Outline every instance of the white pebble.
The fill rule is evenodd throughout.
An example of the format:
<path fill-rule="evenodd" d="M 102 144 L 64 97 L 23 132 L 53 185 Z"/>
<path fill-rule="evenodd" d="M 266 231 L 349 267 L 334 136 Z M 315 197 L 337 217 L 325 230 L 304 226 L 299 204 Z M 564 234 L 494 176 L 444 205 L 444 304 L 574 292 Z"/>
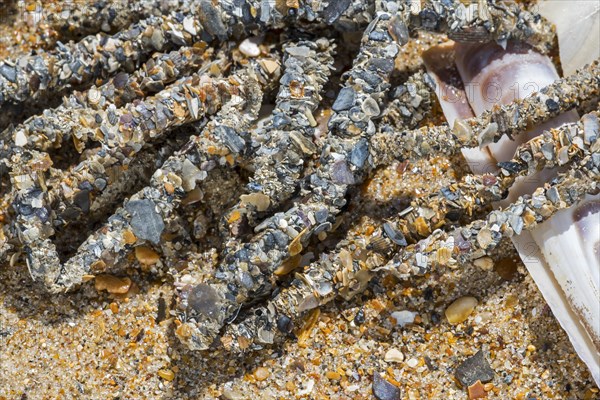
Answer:
<path fill-rule="evenodd" d="M 258 44 L 261 40 L 257 37 L 251 37 L 243 40 L 238 49 L 245 55 L 249 57 L 256 57 L 260 55 L 260 50 Z"/>
<path fill-rule="evenodd" d="M 17 130 L 16 135 L 15 133 L 14 144 L 17 146 L 21 147 L 25 146 L 28 142 L 28 139 L 24 132 L 21 130 Z"/>
<path fill-rule="evenodd" d="M 288 225 L 287 221 L 283 218 L 281 218 L 278 222 L 279 227 L 282 229 L 286 229 L 288 226 Z"/>
<path fill-rule="evenodd" d="M 489 257 L 481 257 L 481 258 L 474 260 L 473 264 L 478 267 L 485 271 L 489 271 L 493 269 L 494 265 L 494 264 L 493 260 Z"/>
<path fill-rule="evenodd" d="M 310 394 L 313 390 L 315 382 L 313 379 L 308 380 L 310 381 L 305 382 L 304 381 L 302 385 L 305 388 L 297 392 L 298 397 L 299 396 L 302 396 Z"/>
<path fill-rule="evenodd" d="M 418 364 L 418 360 L 414 358 L 410 358 L 412 359 L 407 360 L 406 364 L 410 367 L 413 368 L 415 368 Z"/>

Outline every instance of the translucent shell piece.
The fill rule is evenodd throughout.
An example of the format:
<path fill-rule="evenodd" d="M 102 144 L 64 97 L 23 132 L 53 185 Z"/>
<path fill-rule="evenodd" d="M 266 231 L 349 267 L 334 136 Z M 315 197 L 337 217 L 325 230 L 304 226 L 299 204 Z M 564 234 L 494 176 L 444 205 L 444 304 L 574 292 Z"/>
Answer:
<path fill-rule="evenodd" d="M 539 13 L 548 20 L 555 24 L 559 43 L 559 53 L 563 70 L 566 75 L 571 75 L 580 67 L 587 64 L 600 57 L 600 2 L 596 1 L 582 0 L 561 1 L 543 0 L 537 6 Z"/>

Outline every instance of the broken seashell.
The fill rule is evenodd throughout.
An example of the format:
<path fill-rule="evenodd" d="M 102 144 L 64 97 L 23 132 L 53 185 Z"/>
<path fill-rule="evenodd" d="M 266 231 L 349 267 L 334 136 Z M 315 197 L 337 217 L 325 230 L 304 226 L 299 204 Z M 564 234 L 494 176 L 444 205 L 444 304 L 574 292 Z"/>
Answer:
<path fill-rule="evenodd" d="M 559 322 L 567 332 L 578 354 L 589 367 L 596 382 L 600 380 L 599 340 L 600 320 L 600 303 L 599 292 L 600 259 L 599 228 L 600 209 L 597 196 L 587 196 L 583 202 L 559 214 L 530 232 L 524 232 L 512 238 L 524 262 Z M 464 82 L 470 82 L 469 102 L 477 115 L 498 103 L 503 104 L 517 98 L 522 98 L 540 89 L 558 78 L 555 68 L 549 59 L 520 44 L 508 42 L 505 48 L 493 43 L 483 44 L 460 44 L 456 46 L 456 63 Z M 560 123 L 579 119 L 575 112 L 569 112 L 511 141 L 507 138 L 481 149 L 467 149 L 463 151 L 474 172 L 481 173 L 496 169 L 496 162 L 511 159 L 517 145 Z M 534 188 L 554 175 L 555 171 L 549 170 L 537 175 L 537 179 L 527 185 L 520 181 L 511 188 L 511 195 L 515 197 L 520 194 L 533 192 Z M 594 119 L 584 120 L 589 127 L 589 140 L 596 135 Z M 572 256 L 574 251 L 581 255 L 574 269 Z M 447 116 L 449 120 L 456 118 L 454 110 L 449 110 Z M 584 65 L 572 65 L 573 60 L 566 60 L 574 70 Z M 563 47 L 571 46 L 571 43 L 562 42 Z M 535 245 L 536 251 L 532 252 L 531 244 Z M 490 96 L 490 87 L 496 95 Z M 572 16 L 572 23 L 578 19 Z M 597 51 L 597 47 L 589 51 Z"/>
<path fill-rule="evenodd" d="M 523 261 L 560 324 L 566 331 L 577 353 L 589 368 L 595 381 L 600 384 L 600 226 L 600 195 L 588 196 L 583 201 L 571 208 L 558 213 L 554 217 L 530 231 L 524 231 L 513 237 L 513 241 Z M 550 59 L 519 43 L 507 42 L 505 48 L 495 43 L 479 44 L 457 44 L 456 49 L 456 63 L 463 81 L 472 86 L 467 88 L 469 103 L 477 115 L 497 104 L 505 104 L 517 98 L 523 98 L 539 90 L 559 78 Z M 482 149 L 464 149 L 463 153 L 475 173 L 484 173 L 496 169 L 497 162 L 510 160 L 518 145 L 536 136 L 543 131 L 566 122 L 579 120 L 576 111 L 570 111 L 512 140 L 505 138 Z M 545 170 L 526 182 L 517 181 L 510 191 L 512 198 L 522 194 L 532 193 L 535 188 L 556 174 L 556 170 Z M 567 60 L 571 71 L 584 65 L 575 65 L 578 58 L 574 56 Z M 448 114 L 448 119 L 457 119 L 452 109 Z M 590 137 L 594 136 L 593 120 L 590 126 Z M 570 36 L 574 43 L 585 43 L 584 39 L 577 41 Z M 561 24 L 571 19 L 563 16 Z M 562 42 L 563 46 L 568 47 L 573 44 Z M 567 28 L 558 26 L 558 32 Z M 573 254 L 580 255 L 575 260 Z"/>
<path fill-rule="evenodd" d="M 249 194 L 240 196 L 240 200 L 242 205 L 251 205 L 255 207 L 258 212 L 262 212 L 267 210 L 270 205 L 270 199 L 268 196 L 261 193 L 253 193 Z"/>
<path fill-rule="evenodd" d="M 470 136 L 470 128 L 461 121 L 475 116 L 468 102 L 465 88 L 455 64 L 455 44 L 453 40 L 438 46 L 434 46 L 423 53 L 423 60 L 427 68 L 429 75 L 433 77 L 436 83 L 436 92 L 442 109 L 447 121 L 450 126 L 455 126 L 454 130 L 461 141 L 461 137 Z"/>

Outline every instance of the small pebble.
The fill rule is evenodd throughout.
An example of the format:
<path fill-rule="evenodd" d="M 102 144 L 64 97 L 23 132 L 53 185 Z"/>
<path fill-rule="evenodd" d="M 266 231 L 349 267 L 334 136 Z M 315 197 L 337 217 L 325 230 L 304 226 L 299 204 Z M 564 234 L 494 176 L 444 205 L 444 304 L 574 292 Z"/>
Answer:
<path fill-rule="evenodd" d="M 418 313 L 406 310 L 401 310 L 403 311 L 396 311 L 391 313 L 391 317 L 396 321 L 396 325 L 402 327 L 413 323 L 417 314 Z"/>
<path fill-rule="evenodd" d="M 285 51 L 289 54 L 294 57 L 305 57 L 309 56 L 310 52 L 309 48 L 305 46 L 290 46 L 285 49 Z"/>
<path fill-rule="evenodd" d="M 162 378 L 170 382 L 171 381 L 173 381 L 175 377 L 175 373 L 170 369 L 162 369 L 158 371 L 158 375 Z"/>
<path fill-rule="evenodd" d="M 167 307 L 166 302 L 162 296 L 158 298 L 157 312 L 157 316 L 155 320 L 157 324 L 163 321 L 167 318 Z"/>
<path fill-rule="evenodd" d="M 388 30 L 390 34 L 395 41 L 401 45 L 407 44 L 409 37 L 409 33 L 408 28 L 402 19 L 398 16 L 394 16 L 390 21 L 389 25 Z"/>
<path fill-rule="evenodd" d="M 135 254 L 136 258 L 141 264 L 148 265 L 153 265 L 157 263 L 160 257 L 154 250 L 146 246 L 139 246 L 135 248 Z"/>
<path fill-rule="evenodd" d="M 494 267 L 494 263 L 492 259 L 491 258 L 486 256 L 487 257 L 482 257 L 474 261 L 474 265 L 480 268 L 485 271 L 489 271 Z"/>
<path fill-rule="evenodd" d="M 156 210 L 156 206 L 154 202 L 148 199 L 142 199 L 140 200 L 131 200 L 125 205 L 125 209 L 131 214 L 131 227 L 135 236 L 141 239 L 148 240 L 156 244 L 160 241 L 160 237 L 165 227 L 164 223 L 161 216 Z"/>
<path fill-rule="evenodd" d="M 127 277 L 121 278 L 115 276 L 109 275 L 99 275 L 95 277 L 95 287 L 97 291 L 105 290 L 112 294 L 126 294 L 129 290 L 131 286 L 131 279 Z"/>
<path fill-rule="evenodd" d="M 414 224 L 418 234 L 424 237 L 426 237 L 430 235 L 431 231 L 429 226 L 426 221 L 423 217 L 418 217 L 417 219 L 416 217 Z"/>
<path fill-rule="evenodd" d="M 460 298 L 456 300 L 445 310 L 445 314 L 450 324 L 455 325 L 463 322 L 471 315 L 478 303 L 477 298 L 470 296 L 466 296 Z"/>
<path fill-rule="evenodd" d="M 584 138 L 586 142 L 590 143 L 596 140 L 599 134 L 600 130 L 600 124 L 597 117 L 593 114 L 585 114 L 581 119 L 584 129 Z"/>
<path fill-rule="evenodd" d="M 406 363 L 409 367 L 414 368 L 416 368 L 418 365 L 418 360 L 414 358 L 412 358 L 408 360 L 407 359 Z"/>
<path fill-rule="evenodd" d="M 102 96 L 100 91 L 93 87 L 88 90 L 88 100 L 92 105 L 98 104 Z"/>
<path fill-rule="evenodd" d="M 188 298 L 188 307 L 189 307 L 199 313 L 207 316 L 211 318 L 220 311 L 219 304 L 221 300 L 221 296 L 214 288 L 207 284 L 201 283 L 189 291 Z"/>
<path fill-rule="evenodd" d="M 351 2 L 350 0 L 339 0 L 337 1 L 333 1 L 328 3 L 327 7 L 323 11 L 323 16 L 329 26 L 334 23 L 349 6 Z"/>
<path fill-rule="evenodd" d="M 184 17 L 183 24 L 184 30 L 192 35 L 196 35 L 197 33 L 197 31 L 194 25 L 194 18 L 190 17 L 186 17 L 185 19 Z"/>
<path fill-rule="evenodd" d="M 164 35 L 163 35 L 161 30 L 159 29 L 155 29 L 152 34 L 151 38 L 151 42 L 155 50 L 161 50 L 165 42 Z"/>
<path fill-rule="evenodd" d="M 0 64 L 0 75 L 1 75 L 9 81 L 13 83 L 16 83 L 17 72 L 15 67 L 9 65 L 3 62 L 1 66 Z"/>
<path fill-rule="evenodd" d="M 369 154 L 368 153 L 369 149 L 367 140 L 361 139 L 356 145 L 353 149 L 350 155 L 350 160 L 349 158 L 350 163 L 360 168 L 363 166 Z"/>
<path fill-rule="evenodd" d="M 378 372 L 375 372 L 373 376 L 373 384 L 372 389 L 374 397 L 379 400 L 400 400 L 400 389 L 382 377 Z"/>
<path fill-rule="evenodd" d="M 354 102 L 355 98 L 355 91 L 351 88 L 342 88 L 339 93 L 337 98 L 332 106 L 332 109 L 337 112 L 349 109 Z"/>
<path fill-rule="evenodd" d="M 393 348 L 386 352 L 384 359 L 387 362 L 402 362 L 404 359 L 404 354 L 397 349 Z"/>
<path fill-rule="evenodd" d="M 133 244 L 135 243 L 137 239 L 131 230 L 125 230 L 123 234 L 123 239 L 126 244 Z"/>
<path fill-rule="evenodd" d="M 361 307 L 357 313 L 354 318 L 354 320 L 353 320 L 356 325 L 362 325 L 365 321 L 365 314 L 363 309 Z"/>
<path fill-rule="evenodd" d="M 487 248 L 493 241 L 492 235 L 492 231 L 490 229 L 484 228 L 485 229 L 481 229 L 477 235 L 477 239 L 478 243 L 482 249 L 487 249 Z"/>
<path fill-rule="evenodd" d="M 511 308 L 515 307 L 518 303 L 519 301 L 518 296 L 517 296 L 513 294 L 508 294 L 505 299 L 505 306 L 509 308 Z"/>
<path fill-rule="evenodd" d="M 478 381 L 485 383 L 492 381 L 494 377 L 494 372 L 484 355 L 482 350 L 479 350 L 476 354 L 468 358 L 456 368 L 455 376 L 464 387 L 468 387 L 474 384 Z"/>
<path fill-rule="evenodd" d="M 222 394 L 223 397 L 228 400 L 241 400 L 245 398 L 246 397 L 242 394 L 229 388 L 225 387 Z"/>
<path fill-rule="evenodd" d="M 254 373 L 254 378 L 258 381 L 263 381 L 267 379 L 270 375 L 270 373 L 268 369 L 263 367 L 260 367 L 256 369 Z"/>
<path fill-rule="evenodd" d="M 239 49 L 243 54 L 249 57 L 258 57 L 260 54 L 260 49 L 258 45 L 260 42 L 260 38 L 255 37 L 251 37 L 244 40 L 240 43 Z"/>
<path fill-rule="evenodd" d="M 304 396 L 309 394 L 313 391 L 315 382 L 312 378 L 309 380 L 301 383 L 302 389 L 296 392 L 297 397 L 298 396 Z"/>
<path fill-rule="evenodd" d="M 326 373 L 326 377 L 330 380 L 339 380 L 341 379 L 341 375 L 338 373 L 333 371 L 329 371 Z"/>
<path fill-rule="evenodd" d="M 341 160 L 334 163 L 332 167 L 331 176 L 332 180 L 337 183 L 350 185 L 354 183 L 354 177 L 352 172 L 348 166 L 345 161 Z"/>
<path fill-rule="evenodd" d="M 487 394 L 484 388 L 484 385 L 478 380 L 477 382 L 472 385 L 468 387 L 468 391 L 469 399 L 471 400 L 475 399 L 479 399 L 487 397 Z"/>
<path fill-rule="evenodd" d="M 264 70 L 270 75 L 276 72 L 279 67 L 279 63 L 273 60 L 265 59 L 260 62 Z"/>

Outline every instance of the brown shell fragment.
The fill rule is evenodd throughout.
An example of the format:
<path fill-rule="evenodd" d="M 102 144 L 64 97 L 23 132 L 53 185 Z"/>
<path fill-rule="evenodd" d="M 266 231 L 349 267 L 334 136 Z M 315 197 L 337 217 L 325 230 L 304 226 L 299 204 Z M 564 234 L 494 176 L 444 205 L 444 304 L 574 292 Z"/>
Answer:
<path fill-rule="evenodd" d="M 154 265 L 159 261 L 160 257 L 158 253 L 152 249 L 146 246 L 139 246 L 135 248 L 135 254 L 136 258 L 141 264 L 148 265 Z"/>
<path fill-rule="evenodd" d="M 127 277 L 121 278 L 111 275 L 104 274 L 102 275 L 97 275 L 95 278 L 95 286 L 96 290 L 100 291 L 105 290 L 109 293 L 114 294 L 126 294 L 129 290 L 132 284 L 131 279 Z"/>

